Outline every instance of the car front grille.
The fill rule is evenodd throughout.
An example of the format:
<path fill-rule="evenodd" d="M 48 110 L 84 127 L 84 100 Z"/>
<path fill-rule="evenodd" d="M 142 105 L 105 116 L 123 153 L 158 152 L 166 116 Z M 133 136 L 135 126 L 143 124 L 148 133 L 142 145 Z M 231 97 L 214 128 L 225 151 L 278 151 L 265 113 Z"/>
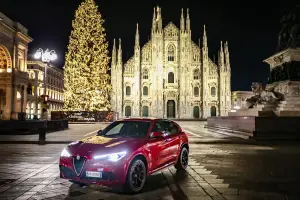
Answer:
<path fill-rule="evenodd" d="M 97 182 L 98 181 L 112 181 L 116 180 L 116 178 L 112 172 L 102 172 L 102 178 L 100 178 L 86 177 L 86 175 L 85 173 L 81 173 L 79 176 L 79 179 L 83 181 Z M 63 177 L 67 179 L 74 180 L 76 180 L 78 176 L 79 175 L 76 175 L 74 171 L 68 167 L 60 166 L 61 178 Z"/>
<path fill-rule="evenodd" d="M 78 177 L 81 173 L 83 168 L 86 161 L 86 158 L 84 157 L 79 157 L 75 156 L 74 158 L 73 156 L 73 163 L 75 172 Z"/>

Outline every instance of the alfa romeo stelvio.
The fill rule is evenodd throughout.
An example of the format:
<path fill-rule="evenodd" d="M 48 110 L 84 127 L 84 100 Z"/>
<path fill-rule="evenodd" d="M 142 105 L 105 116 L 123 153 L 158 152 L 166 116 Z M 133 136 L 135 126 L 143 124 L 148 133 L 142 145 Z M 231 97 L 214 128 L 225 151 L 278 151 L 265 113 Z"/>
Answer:
<path fill-rule="evenodd" d="M 60 159 L 60 177 L 71 181 L 76 184 L 83 185 L 95 184 L 107 186 L 113 186 L 120 185 L 125 186 L 126 191 L 136 193 L 142 190 L 148 176 L 161 169 L 174 165 L 177 170 L 185 170 L 188 164 L 189 147 L 187 135 L 178 124 L 172 121 L 163 119 L 141 118 L 125 119 L 113 122 L 104 129 L 99 131 L 98 134 L 70 144 L 62 151 Z"/>

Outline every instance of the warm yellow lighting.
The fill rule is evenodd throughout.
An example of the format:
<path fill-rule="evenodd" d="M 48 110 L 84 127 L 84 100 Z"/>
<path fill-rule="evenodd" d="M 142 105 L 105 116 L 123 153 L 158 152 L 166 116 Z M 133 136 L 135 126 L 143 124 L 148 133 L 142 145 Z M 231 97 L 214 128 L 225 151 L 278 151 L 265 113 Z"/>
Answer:
<path fill-rule="evenodd" d="M 7 72 L 10 73 L 12 72 L 12 68 L 7 68 Z"/>
<path fill-rule="evenodd" d="M 17 98 L 18 100 L 21 99 L 21 95 L 20 92 L 17 92 Z"/>
<path fill-rule="evenodd" d="M 64 69 L 64 82 L 65 86 L 64 97 L 64 106 L 65 110 L 78 110 L 95 111 L 109 110 L 110 108 L 109 95 L 111 90 L 110 79 L 109 75 L 107 74 L 109 61 L 109 54 L 105 31 L 103 24 L 104 20 L 98 10 L 96 3 L 92 0 L 85 0 L 79 7 L 75 14 L 75 19 L 73 22 L 73 29 L 71 33 Z"/>

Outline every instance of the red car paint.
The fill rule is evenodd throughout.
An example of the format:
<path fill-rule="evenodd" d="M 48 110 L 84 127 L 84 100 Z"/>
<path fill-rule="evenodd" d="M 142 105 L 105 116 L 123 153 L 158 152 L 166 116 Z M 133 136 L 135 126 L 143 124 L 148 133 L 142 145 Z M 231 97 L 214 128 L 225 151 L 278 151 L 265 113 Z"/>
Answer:
<path fill-rule="evenodd" d="M 176 163 L 179 157 L 181 148 L 184 145 L 188 145 L 188 139 L 187 135 L 178 124 L 170 120 L 142 118 L 132 118 L 116 121 L 119 122 L 149 122 L 150 124 L 148 131 L 145 137 L 140 138 L 126 137 L 118 137 L 111 140 L 102 138 L 102 136 L 94 136 L 90 137 L 90 140 L 95 141 L 96 144 L 81 142 L 80 141 L 70 144 L 65 148 L 71 156 L 67 157 L 61 156 L 59 164 L 60 168 L 60 177 L 77 183 L 88 184 L 110 185 L 123 184 L 126 182 L 126 177 L 129 165 L 136 156 L 142 156 L 146 159 L 147 165 L 147 175 L 151 175 L 153 173 Z M 177 133 L 168 135 L 163 138 L 155 138 L 149 139 L 155 124 L 160 121 L 165 121 L 163 122 L 173 123 L 178 129 Z M 123 158 L 115 162 L 107 160 L 97 160 L 93 158 L 96 155 L 110 154 L 125 151 L 128 153 Z M 86 160 L 80 173 L 75 174 L 75 166 L 73 162 L 77 157 L 75 156 L 84 157 Z M 89 178 L 85 177 L 85 171 L 95 171 L 93 172 L 101 171 L 103 178 Z M 100 142 L 96 141 L 100 138 Z"/>

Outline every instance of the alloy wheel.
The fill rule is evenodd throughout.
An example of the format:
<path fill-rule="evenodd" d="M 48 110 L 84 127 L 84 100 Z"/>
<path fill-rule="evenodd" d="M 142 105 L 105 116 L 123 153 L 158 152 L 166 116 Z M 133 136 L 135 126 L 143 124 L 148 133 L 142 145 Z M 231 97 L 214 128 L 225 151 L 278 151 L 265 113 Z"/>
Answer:
<path fill-rule="evenodd" d="M 132 191 L 136 192 L 140 191 L 143 187 L 145 183 L 146 179 L 146 168 L 144 162 L 140 160 L 136 160 L 131 166 L 130 170 L 129 179 L 130 189 L 131 187 Z"/>
<path fill-rule="evenodd" d="M 186 169 L 188 165 L 188 150 L 184 147 L 182 150 L 181 155 L 180 162 L 183 169 Z"/>

